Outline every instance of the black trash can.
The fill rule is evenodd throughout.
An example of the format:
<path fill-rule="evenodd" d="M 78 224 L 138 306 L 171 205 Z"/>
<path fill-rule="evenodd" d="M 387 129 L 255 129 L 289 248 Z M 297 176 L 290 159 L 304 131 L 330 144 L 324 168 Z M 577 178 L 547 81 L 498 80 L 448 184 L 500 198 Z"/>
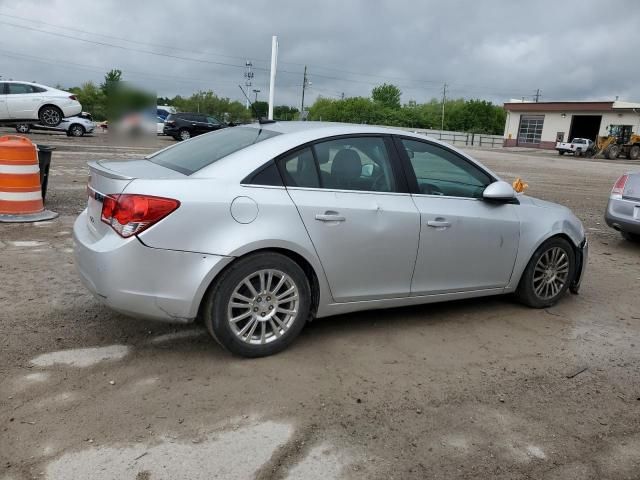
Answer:
<path fill-rule="evenodd" d="M 55 149 L 55 147 L 44 145 L 37 144 L 38 154 L 38 158 L 40 174 L 41 189 L 43 201 L 43 203 L 45 202 L 48 180 L 49 173 L 52 153 Z"/>

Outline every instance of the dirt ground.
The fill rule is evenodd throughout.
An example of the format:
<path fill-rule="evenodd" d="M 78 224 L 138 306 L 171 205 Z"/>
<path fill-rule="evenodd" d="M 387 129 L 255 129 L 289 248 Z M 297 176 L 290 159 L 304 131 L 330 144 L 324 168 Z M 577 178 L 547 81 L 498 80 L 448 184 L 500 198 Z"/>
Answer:
<path fill-rule="evenodd" d="M 602 217 L 611 185 L 630 163 L 560 157 L 547 152 L 470 150 L 476 157 L 508 180 L 521 176 L 529 185 L 528 194 L 569 206 L 585 224 L 591 245 L 588 269 L 580 295 L 569 295 L 551 310 L 530 310 L 505 297 L 360 313 L 319 320 L 309 325 L 295 344 L 280 355 L 254 360 L 234 358 L 217 346 L 198 325 L 171 325 L 130 319 L 103 308 L 81 285 L 73 265 L 71 232 L 73 219 L 84 207 L 88 159 L 139 157 L 174 141 L 161 136 L 150 147 L 120 148 L 105 145 L 105 135 L 77 139 L 41 133 L 30 135 L 37 143 L 55 145 L 47 206 L 61 217 L 42 224 L 0 225 L 0 479 L 266 479 L 450 479 L 454 478 L 541 479 L 639 479 L 640 471 L 640 246 L 623 241 L 619 234 L 607 228 Z"/>

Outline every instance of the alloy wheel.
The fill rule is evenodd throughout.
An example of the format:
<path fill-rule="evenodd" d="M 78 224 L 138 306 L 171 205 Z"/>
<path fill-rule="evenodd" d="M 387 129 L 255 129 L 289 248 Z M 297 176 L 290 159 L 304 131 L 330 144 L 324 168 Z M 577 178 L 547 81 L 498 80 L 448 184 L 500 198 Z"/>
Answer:
<path fill-rule="evenodd" d="M 42 118 L 45 124 L 50 125 L 56 125 L 60 123 L 60 115 L 58 111 L 52 108 L 46 108 L 42 114 Z"/>
<path fill-rule="evenodd" d="M 552 247 L 541 255 L 535 267 L 533 277 L 533 288 L 536 296 L 543 300 L 548 300 L 556 296 L 561 291 L 567 282 L 569 274 L 569 258 L 565 251 L 559 247 Z"/>
<path fill-rule="evenodd" d="M 295 322 L 299 312 L 299 289 L 291 277 L 282 271 L 274 269 L 267 269 L 258 271 L 247 276 L 235 287 L 228 303 L 227 312 L 227 319 L 234 335 L 244 343 L 256 345 L 267 344 L 277 340 L 285 334 Z"/>
<path fill-rule="evenodd" d="M 180 138 L 183 140 L 187 140 L 191 138 L 191 134 L 186 130 L 182 130 L 180 133 Z"/>

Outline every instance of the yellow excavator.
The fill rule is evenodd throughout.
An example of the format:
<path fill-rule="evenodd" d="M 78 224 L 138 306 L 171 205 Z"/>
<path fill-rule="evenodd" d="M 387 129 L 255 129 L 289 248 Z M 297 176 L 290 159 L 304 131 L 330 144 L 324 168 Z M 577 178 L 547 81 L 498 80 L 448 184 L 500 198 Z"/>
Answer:
<path fill-rule="evenodd" d="M 592 147 L 586 153 L 587 156 L 595 156 L 602 153 L 607 159 L 615 159 L 620 156 L 624 156 L 628 159 L 635 160 L 640 157 L 640 135 L 632 132 L 632 125 L 611 125 L 608 127 L 609 135 L 605 136 L 598 136 Z"/>

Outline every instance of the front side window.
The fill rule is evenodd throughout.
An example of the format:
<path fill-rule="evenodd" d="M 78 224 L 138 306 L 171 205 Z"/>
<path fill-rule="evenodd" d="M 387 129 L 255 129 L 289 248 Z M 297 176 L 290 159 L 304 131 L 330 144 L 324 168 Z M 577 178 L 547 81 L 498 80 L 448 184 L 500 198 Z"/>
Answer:
<path fill-rule="evenodd" d="M 417 180 L 419 192 L 423 194 L 470 198 L 481 198 L 484 190 L 493 180 L 489 175 L 465 159 L 450 151 L 439 146 L 425 142 L 406 139 L 401 139 L 402 144 L 406 151 Z"/>
<path fill-rule="evenodd" d="M 318 143 L 313 146 L 319 169 L 322 188 L 363 191 L 384 192 L 391 192 L 396 191 L 395 181 L 389 156 L 384 139 L 380 137 L 366 137 L 341 138 Z"/>
<path fill-rule="evenodd" d="M 206 119 L 209 124 L 215 125 L 219 125 L 220 123 L 217 119 L 211 116 L 207 116 Z"/>

